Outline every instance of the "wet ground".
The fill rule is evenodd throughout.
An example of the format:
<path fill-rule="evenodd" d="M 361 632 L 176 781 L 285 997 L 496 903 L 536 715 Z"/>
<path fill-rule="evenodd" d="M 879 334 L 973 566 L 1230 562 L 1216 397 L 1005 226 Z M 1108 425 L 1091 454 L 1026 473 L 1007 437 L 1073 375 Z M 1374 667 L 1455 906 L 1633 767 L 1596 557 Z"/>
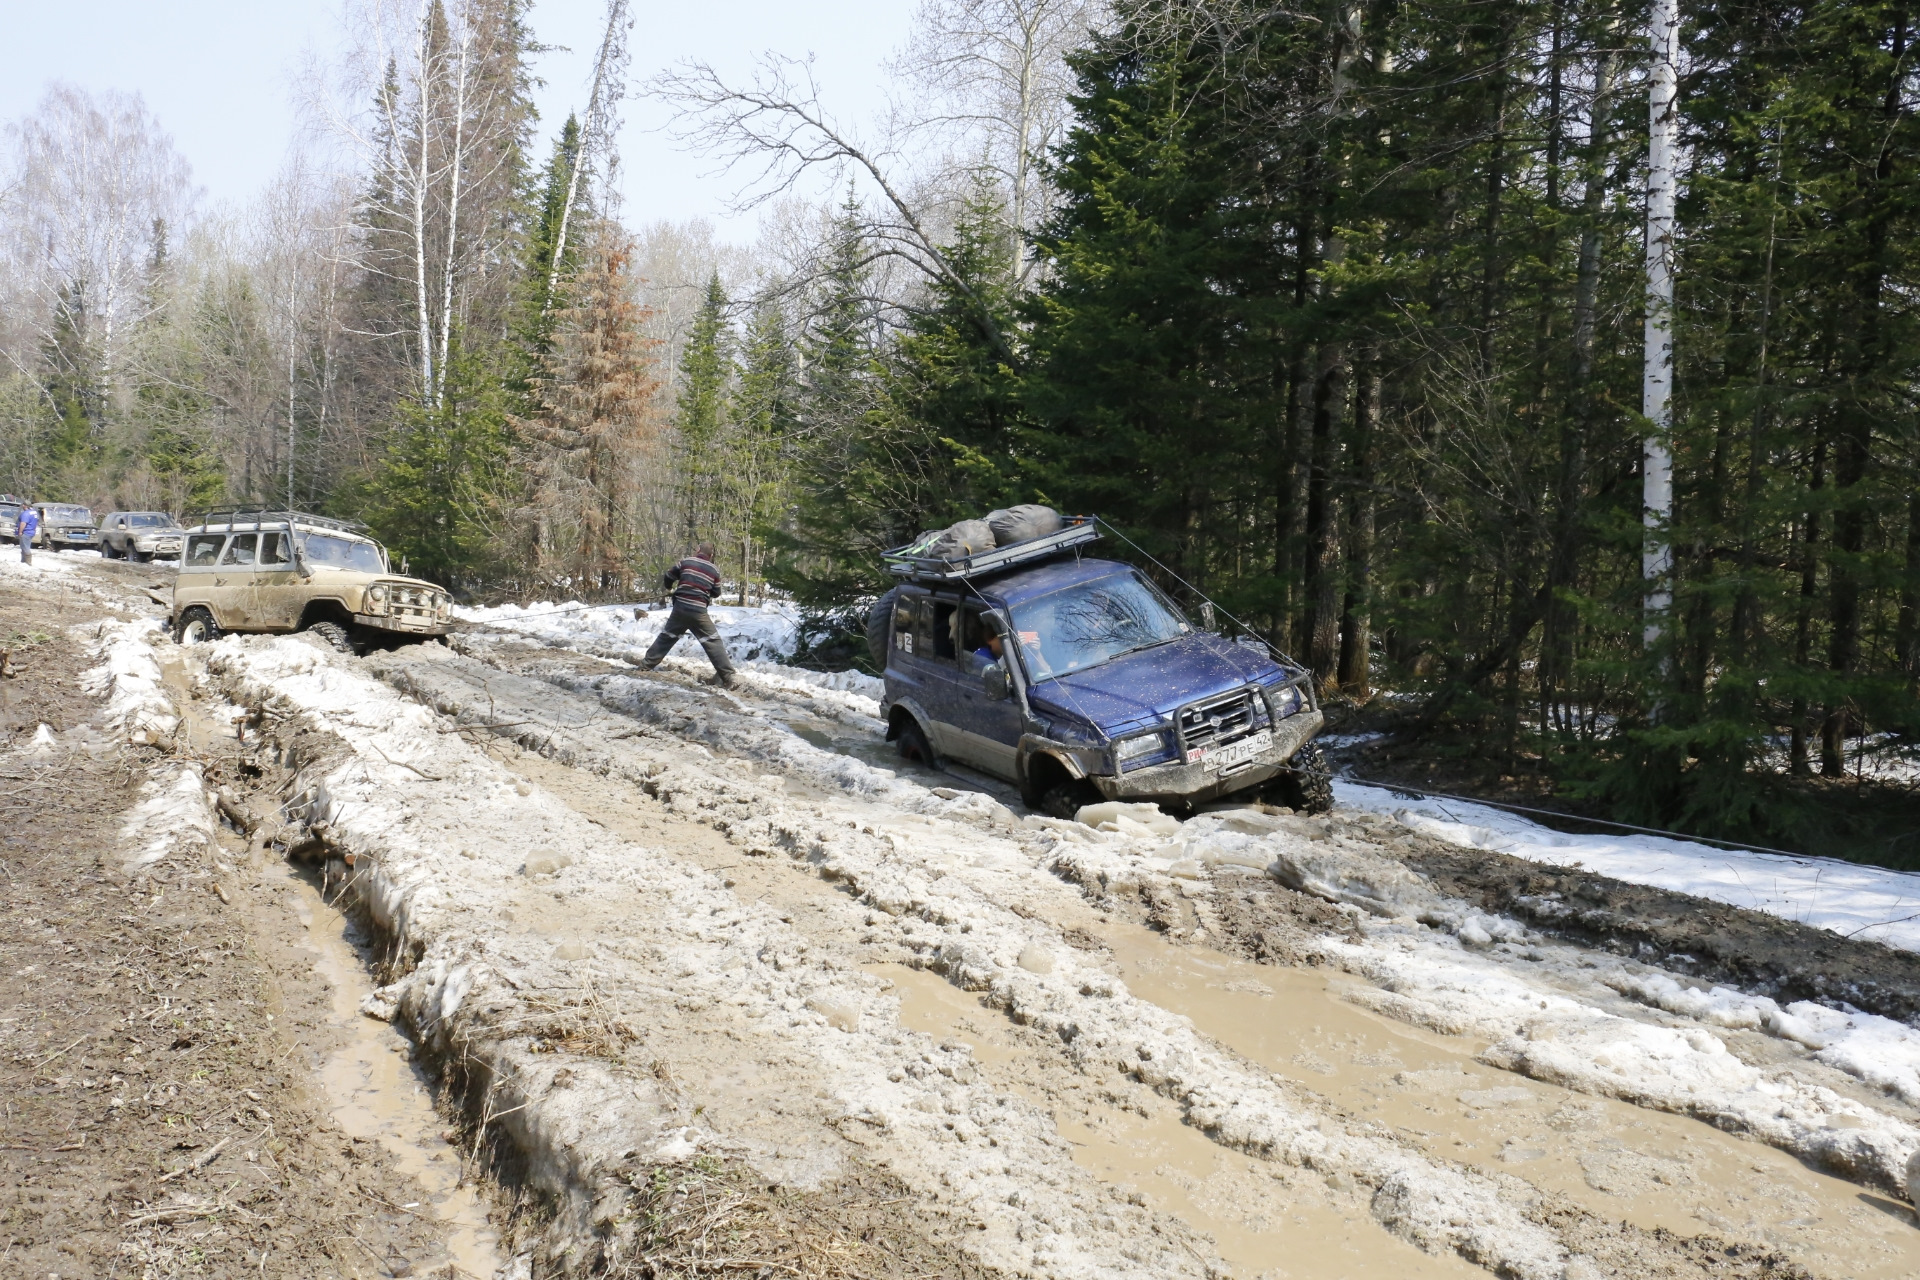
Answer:
<path fill-rule="evenodd" d="M 1244 867 L 1027 819 L 1010 788 L 977 775 L 899 767 L 859 699 L 769 676 L 728 695 L 692 685 L 692 668 L 643 679 L 607 660 L 475 633 L 459 649 L 353 658 L 256 642 L 167 658 L 173 691 L 194 709 L 168 751 L 62 744 L 72 795 L 19 763 L 16 796 L 61 805 L 81 856 L 29 865 L 8 845 L 6 872 L 54 877 L 11 899 L 7 1048 L 35 1080 L 8 1103 L 42 1137 L 9 1185 L 19 1257 L 61 1275 L 60 1241 L 101 1274 L 693 1274 L 1315 1277 L 1468 1276 L 1499 1268 L 1528 1278 L 1920 1275 L 1920 1229 L 1900 1198 L 1686 1113 L 1491 1066 L 1493 1036 L 1393 1013 L 1413 997 L 1339 957 L 1378 942 L 1353 911 Z M 1577 959 L 1631 954 L 1785 1000 L 1849 992 L 1861 1006 L 1906 1017 L 1912 958 L 1732 909 L 1337 822 L 1330 843 L 1395 859 L 1448 899 L 1518 919 L 1563 949 L 1540 967 L 1540 946 L 1475 952 L 1482 970 L 1571 974 L 1541 994 L 1579 993 Z M 195 761 L 256 817 L 297 800 L 294 826 L 222 831 L 205 854 L 119 875 L 120 823 L 147 777 Z M 1735 1056 L 1802 1077 L 1903 1132 L 1920 1113 L 1756 1033 L 1721 1032 Z M 78 1169 L 102 1125 L 146 1162 L 93 1220 L 71 1207 L 107 1175 Z M 76 1084 L 53 1057 L 111 986 L 94 1022 L 128 1039 L 120 1066 L 92 1054 Z M 87 986 L 38 994 L 31 981 L 59 956 L 88 956 Z M 0 709 L 71 731 L 93 704 L 20 706 L 6 683 Z"/>
<path fill-rule="evenodd" d="M 427 1194 L 388 1151 L 335 1123 L 326 1089 L 335 1042 L 360 1028 L 334 1015 L 329 991 L 294 929 L 282 872 L 247 866 L 245 841 L 231 839 L 192 864 L 163 863 L 127 874 L 124 853 L 144 833 L 122 830 L 153 770 L 179 764 L 181 756 L 122 744 L 98 724 L 101 700 L 82 691 L 79 675 L 93 663 L 67 629 L 100 618 L 99 604 L 63 591 L 36 592 L 11 581 L 0 587 L 0 639 L 9 638 L 17 674 L 0 685 L 8 720 L 0 746 L 0 1048 L 4 1141 L 0 1148 L 0 1276 L 81 1277 L 261 1276 L 299 1278 L 423 1275 L 445 1260 L 440 1229 L 422 1209 Z M 32 738 L 45 723 L 54 743 L 36 750 Z"/>

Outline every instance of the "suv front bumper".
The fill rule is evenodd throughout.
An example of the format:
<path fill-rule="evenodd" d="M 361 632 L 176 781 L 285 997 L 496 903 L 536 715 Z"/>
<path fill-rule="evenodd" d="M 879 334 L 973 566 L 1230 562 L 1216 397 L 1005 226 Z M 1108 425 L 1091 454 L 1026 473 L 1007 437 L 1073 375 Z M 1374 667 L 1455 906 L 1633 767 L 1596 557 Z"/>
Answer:
<path fill-rule="evenodd" d="M 1148 766 L 1114 775 L 1093 775 L 1090 779 L 1106 799 L 1196 804 L 1204 803 L 1263 784 L 1282 772 L 1295 753 L 1318 732 L 1325 722 L 1322 711 L 1302 710 L 1281 721 L 1273 730 L 1273 743 L 1265 753 L 1225 773 L 1209 768 L 1204 761 L 1190 764 L 1179 762 Z"/>
<path fill-rule="evenodd" d="M 356 625 L 371 629 L 411 635 L 438 636 L 448 634 L 451 628 L 451 622 L 432 619 L 384 614 L 355 614 L 352 619 Z"/>

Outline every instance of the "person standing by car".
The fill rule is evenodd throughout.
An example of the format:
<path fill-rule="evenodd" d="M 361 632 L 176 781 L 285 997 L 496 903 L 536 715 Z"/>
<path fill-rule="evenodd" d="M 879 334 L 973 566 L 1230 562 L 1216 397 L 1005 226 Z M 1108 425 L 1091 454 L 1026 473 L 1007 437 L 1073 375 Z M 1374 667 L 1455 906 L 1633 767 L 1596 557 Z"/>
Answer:
<path fill-rule="evenodd" d="M 28 505 L 22 507 L 16 526 L 16 535 L 19 543 L 22 564 L 31 564 L 33 542 L 38 533 L 40 525 L 40 518 L 37 508 Z"/>
<path fill-rule="evenodd" d="M 709 611 L 713 596 L 720 590 L 721 574 L 714 562 L 716 552 L 712 545 L 703 543 L 696 547 L 693 555 L 683 559 L 663 574 L 663 585 L 671 592 L 672 606 L 668 620 L 640 664 L 643 669 L 655 670 L 682 635 L 692 630 L 716 671 L 710 682 L 725 687 L 733 686 L 734 669 Z"/>

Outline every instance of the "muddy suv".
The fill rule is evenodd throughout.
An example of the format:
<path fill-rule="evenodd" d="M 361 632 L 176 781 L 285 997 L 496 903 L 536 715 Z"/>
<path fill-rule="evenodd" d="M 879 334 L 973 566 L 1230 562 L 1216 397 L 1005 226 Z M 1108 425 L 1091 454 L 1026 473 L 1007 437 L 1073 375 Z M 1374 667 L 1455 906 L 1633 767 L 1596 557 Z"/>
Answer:
<path fill-rule="evenodd" d="M 1257 640 L 1234 641 L 1195 626 L 1146 576 L 1128 564 L 1084 557 L 1080 548 L 1099 536 L 1093 520 L 1075 516 L 1056 534 L 949 560 L 904 548 L 886 554 L 887 567 L 904 582 L 877 602 L 869 621 L 869 641 L 884 672 L 887 734 L 904 756 L 936 768 L 949 759 L 1018 785 L 1028 805 L 1063 818 L 1098 800 L 1147 801 L 1183 809 L 1232 797 L 1263 797 L 1310 813 L 1332 806 L 1331 778 L 1314 738 L 1324 723 L 1309 673 Z"/>
<path fill-rule="evenodd" d="M 98 532 L 100 550 L 103 558 L 129 559 L 143 564 L 158 557 L 171 559 L 180 555 L 185 534 L 179 524 L 171 515 L 161 512 L 113 512 L 102 518 Z"/>
<path fill-rule="evenodd" d="M 450 628 L 450 594 L 435 584 L 392 573 L 385 548 L 365 534 L 363 525 L 303 513 L 249 510 L 208 512 L 200 525 L 185 532 L 185 547 L 174 589 L 172 620 L 175 639 L 188 644 L 215 639 L 225 632 L 280 633 L 311 631 L 340 651 L 357 652 L 376 645 L 441 636 Z"/>

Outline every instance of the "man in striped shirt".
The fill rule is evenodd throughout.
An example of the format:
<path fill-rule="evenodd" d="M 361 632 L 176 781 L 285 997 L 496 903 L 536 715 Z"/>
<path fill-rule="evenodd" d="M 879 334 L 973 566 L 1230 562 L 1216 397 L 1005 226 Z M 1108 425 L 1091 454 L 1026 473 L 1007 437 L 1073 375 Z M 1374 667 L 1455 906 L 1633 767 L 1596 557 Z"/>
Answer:
<path fill-rule="evenodd" d="M 691 631 L 704 649 L 716 672 L 711 682 L 724 687 L 732 687 L 734 670 L 720 635 L 710 616 L 709 607 L 721 584 L 721 574 L 714 562 L 715 550 L 712 545 L 703 543 L 696 548 L 693 556 L 681 560 L 663 575 L 663 585 L 671 592 L 672 606 L 668 620 L 642 661 L 641 667 L 655 669 L 684 633 Z"/>

